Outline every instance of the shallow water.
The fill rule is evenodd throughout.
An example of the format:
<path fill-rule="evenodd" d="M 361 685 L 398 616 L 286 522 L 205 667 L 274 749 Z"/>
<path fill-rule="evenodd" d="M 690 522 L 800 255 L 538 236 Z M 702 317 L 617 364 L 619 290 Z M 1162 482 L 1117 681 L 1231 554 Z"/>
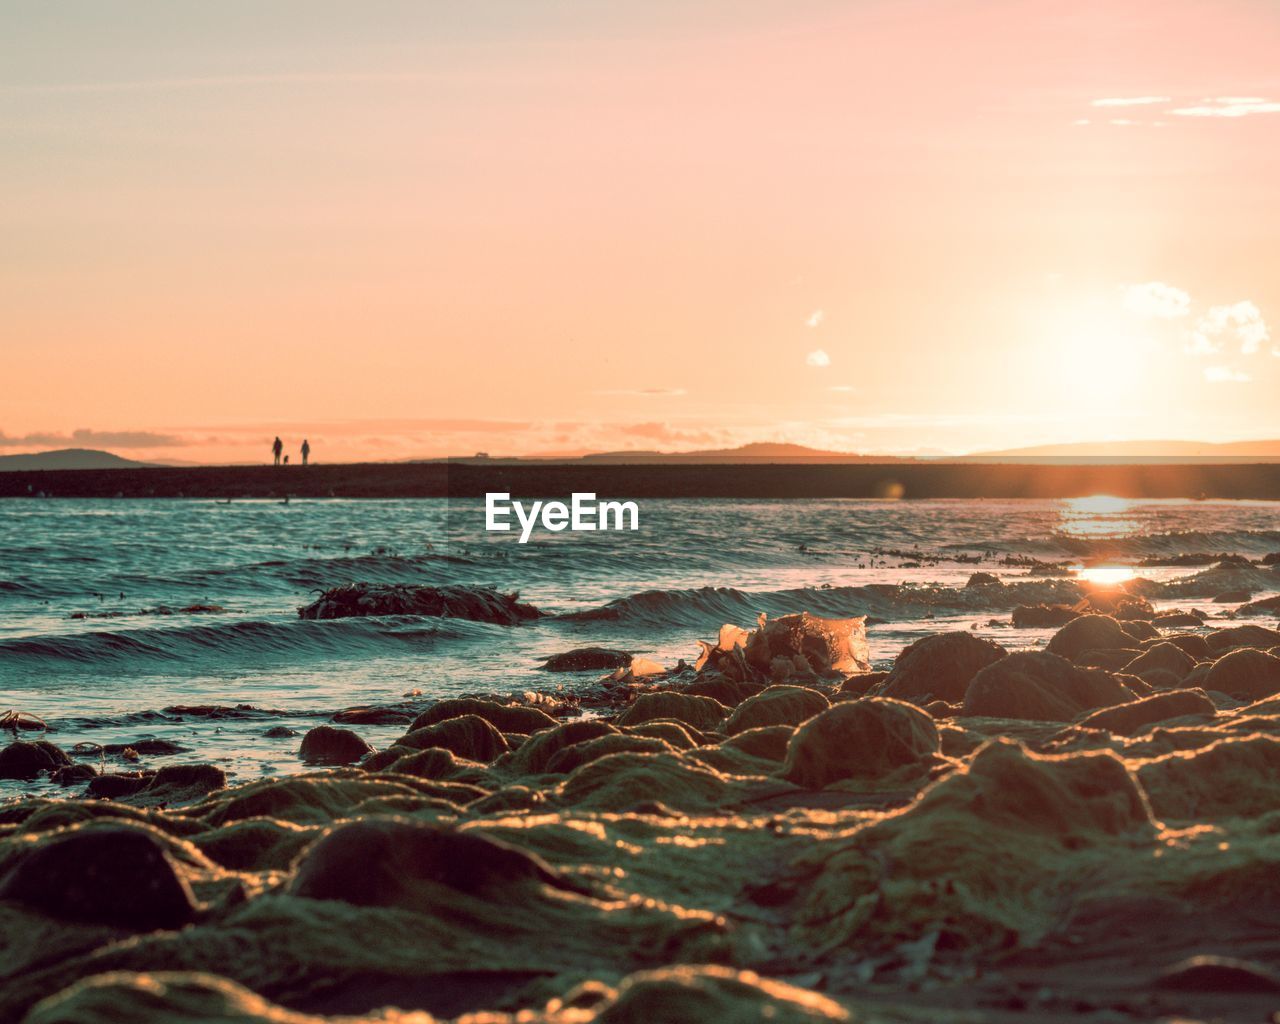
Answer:
<path fill-rule="evenodd" d="M 1044 643 L 1048 631 L 1015 630 L 1005 624 L 1014 604 L 1070 599 L 1069 574 L 1029 575 L 1028 558 L 1092 569 L 1200 553 L 1260 556 L 1280 549 L 1280 504 L 1261 502 L 1140 502 L 1084 498 L 1071 501 L 929 501 L 925 502 L 681 500 L 643 502 L 638 533 L 541 533 L 525 546 L 512 534 L 484 534 L 482 503 L 437 500 L 276 502 L 11 500 L 0 502 L 0 704 L 45 717 L 61 746 L 168 738 L 187 749 L 167 760 L 213 760 L 239 779 L 299 770 L 296 739 L 266 739 L 265 729 L 281 722 L 301 731 L 345 706 L 394 703 L 416 688 L 424 699 L 476 691 L 524 691 L 592 678 L 548 675 L 538 667 L 551 654 L 584 644 L 619 647 L 673 666 L 727 620 L 750 626 L 759 612 L 873 616 L 871 656 L 882 667 L 914 638 L 946 629 L 971 629 L 1014 648 Z M 357 581 L 428 584 L 466 583 L 518 590 L 526 601 L 555 616 L 618 604 L 609 619 L 548 618 L 519 628 L 410 617 L 302 622 L 295 610 L 321 588 Z M 1158 608 L 1195 606 L 1220 614 L 1210 600 L 1218 591 L 1246 584 L 1258 598 L 1280 590 L 1277 569 L 1144 566 L 1130 570 L 1152 584 L 1146 591 Z M 218 719 L 162 711 L 170 706 L 252 704 L 281 714 Z M 1011 588 L 964 588 L 975 570 L 995 574 Z M 377 746 L 404 731 L 392 726 L 360 729 Z M 9 795 L 46 784 L 3 783 Z M 194 604 L 222 610 L 184 612 Z"/>

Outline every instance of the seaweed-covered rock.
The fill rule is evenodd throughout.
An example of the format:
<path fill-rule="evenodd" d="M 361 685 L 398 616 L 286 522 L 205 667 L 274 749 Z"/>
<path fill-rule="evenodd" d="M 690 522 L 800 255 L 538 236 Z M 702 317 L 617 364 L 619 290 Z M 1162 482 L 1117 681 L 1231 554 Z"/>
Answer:
<path fill-rule="evenodd" d="M 556 726 L 558 721 L 538 708 L 514 705 L 506 705 L 493 701 L 476 698 L 448 698 L 439 701 L 413 719 L 410 731 L 416 730 L 455 718 L 471 715 L 482 718 L 501 732 L 526 735 Z"/>
<path fill-rule="evenodd" d="M 300 754 L 303 761 L 315 764 L 352 764 L 373 751 L 372 746 L 352 730 L 328 725 L 320 725 L 309 730 L 302 740 Z"/>
<path fill-rule="evenodd" d="M 501 732 L 485 719 L 473 714 L 452 717 L 428 726 L 414 729 L 398 740 L 396 745 L 416 749 L 440 748 L 448 750 L 457 756 L 468 760 L 487 763 L 510 749 L 510 745 Z"/>
<path fill-rule="evenodd" d="M 349 708 L 337 712 L 331 717 L 333 722 L 342 725 L 408 725 L 412 720 L 412 716 L 404 712 L 389 708 L 367 707 L 362 706 Z"/>
<path fill-rule="evenodd" d="M 519 898 L 520 890 L 531 883 L 571 891 L 577 890 L 540 858 L 479 833 L 402 818 L 379 817 L 352 821 L 338 826 L 311 846 L 301 860 L 288 890 L 295 896 L 321 900 L 336 900 L 358 906 L 437 910 L 440 889 L 450 889 L 462 894 L 498 899 Z"/>
<path fill-rule="evenodd" d="M 673 753 L 676 749 L 664 740 L 654 737 L 620 734 L 610 734 L 569 746 L 559 751 L 547 764 L 546 771 L 552 774 L 569 774 L 581 766 L 611 754 L 626 752 L 651 753 Z"/>
<path fill-rule="evenodd" d="M 1202 715 L 1212 718 L 1216 713 L 1216 708 L 1205 692 L 1199 689 L 1187 689 L 1159 693 L 1128 703 L 1096 711 L 1085 718 L 1078 724 L 1082 727 L 1104 729 L 1114 735 L 1132 736 L 1149 725 L 1174 718 L 1196 715 Z"/>
<path fill-rule="evenodd" d="M 140 771 L 125 773 L 103 773 L 90 779 L 86 791 L 86 795 L 93 798 L 110 800 L 131 797 L 145 789 L 151 780 L 151 776 Z"/>
<path fill-rule="evenodd" d="M 636 725 L 657 719 L 670 719 L 687 724 L 701 730 L 714 728 L 728 715 L 728 708 L 712 698 L 671 691 L 659 691 L 641 695 L 616 718 L 615 724 L 622 726 Z"/>
<path fill-rule="evenodd" d="M 570 746 L 619 732 L 613 725 L 598 719 L 583 719 L 562 724 L 550 729 L 532 735 L 498 763 L 498 767 L 506 767 L 523 774 L 541 774 L 547 771 L 547 766 L 559 751 Z"/>
<path fill-rule="evenodd" d="M 516 594 L 504 594 L 488 588 L 464 586 L 431 587 L 402 584 L 381 584 L 357 583 L 332 588 L 323 592 L 316 600 L 297 609 L 302 619 L 329 619 L 364 616 L 409 615 L 456 618 L 502 625 L 514 625 L 542 616 L 536 608 L 519 602 Z"/>
<path fill-rule="evenodd" d="M 781 776 L 807 789 L 818 789 L 843 779 L 861 777 L 880 777 L 906 767 L 928 768 L 939 749 L 939 736 L 932 718 L 918 708 L 900 701 L 876 696 L 837 704 L 809 720 L 796 731 L 790 742 Z"/>
<path fill-rule="evenodd" d="M 1049 652 L 1071 660 L 1088 651 L 1133 647 L 1136 641 L 1113 616 L 1098 614 L 1087 614 L 1079 617 L 1066 624 L 1050 640 L 1047 648 Z"/>
<path fill-rule="evenodd" d="M 1082 712 L 1129 702 L 1134 694 L 1111 674 L 1099 669 L 1083 669 L 1055 654 L 1044 652 L 1017 652 L 985 668 L 974 677 L 966 694 L 962 711 L 963 715 L 1043 721 L 1070 721 Z"/>
<path fill-rule="evenodd" d="M 1042 603 L 1034 605 L 1021 605 L 1014 608 L 1011 617 L 1012 625 L 1018 628 L 1056 628 L 1064 626 L 1083 614 L 1079 607 L 1063 604 L 1050 605 Z"/>
<path fill-rule="evenodd" d="M 1256 700 L 1280 693 L 1280 657 L 1252 648 L 1238 648 L 1218 658 L 1205 675 L 1203 684 L 1206 689 L 1218 691 L 1241 699 Z"/>
<path fill-rule="evenodd" d="M 1148 795 L 1155 814 L 1161 818 L 1183 821 L 1220 821 L 1231 816 L 1252 818 L 1274 810 L 1276 789 L 1280 784 L 1280 739 L 1270 736 L 1254 735 L 1240 738 L 1225 738 L 1199 750 L 1175 752 L 1149 761 L 1138 768 L 1138 775 Z"/>
<path fill-rule="evenodd" d="M 147 830 L 127 827 L 95 825 L 45 839 L 23 854 L 0 883 L 0 899 L 23 903 L 55 917 L 139 930 L 178 928 L 195 918 L 196 906 L 191 889 L 162 844 Z"/>
<path fill-rule="evenodd" d="M 1220 654 L 1237 647 L 1245 647 L 1267 649 L 1280 645 L 1280 631 L 1256 625 L 1245 625 L 1213 631 L 1205 639 L 1211 654 Z"/>
<path fill-rule="evenodd" d="M 42 740 L 31 742 L 18 740 L 0 750 L 0 779 L 33 779 L 42 772 L 51 771 L 71 764 L 71 758 L 53 743 Z"/>
<path fill-rule="evenodd" d="M 818 691 L 804 687 L 783 685 L 775 685 L 767 688 L 759 694 L 749 698 L 737 707 L 729 717 L 725 730 L 731 736 L 753 728 L 775 725 L 797 725 L 829 707 L 830 702 L 825 695 Z"/>
<path fill-rule="evenodd" d="M 970 682 L 977 672 L 1007 655 L 1007 650 L 998 643 L 976 637 L 965 631 L 932 634 L 916 641 L 899 654 L 887 679 L 876 691 L 877 695 L 903 700 L 918 701 L 929 697 L 950 702 L 961 701 Z"/>
<path fill-rule="evenodd" d="M 596 647 L 578 648 L 549 657 L 542 667 L 551 672 L 603 671 L 626 667 L 631 664 L 633 657 L 630 653 L 618 650 Z"/>
<path fill-rule="evenodd" d="M 1207 642 L 1203 635 L 1195 633 L 1175 633 L 1165 635 L 1149 640 L 1140 642 L 1139 647 L 1143 650 L 1148 650 L 1157 645 L 1167 643 L 1177 647 L 1196 661 L 1204 660 L 1211 657 Z"/>
<path fill-rule="evenodd" d="M 1160 669 L 1169 671 L 1179 678 L 1184 678 L 1195 666 L 1195 660 L 1180 647 L 1172 643 L 1158 642 L 1144 650 L 1142 654 L 1128 662 L 1123 668 L 1125 672 L 1140 676 L 1149 671 Z"/>

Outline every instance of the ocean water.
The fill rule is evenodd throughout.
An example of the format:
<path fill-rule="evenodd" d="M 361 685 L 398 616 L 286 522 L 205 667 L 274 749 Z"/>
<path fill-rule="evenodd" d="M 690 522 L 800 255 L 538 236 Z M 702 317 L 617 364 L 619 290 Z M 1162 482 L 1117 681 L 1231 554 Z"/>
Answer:
<path fill-rule="evenodd" d="M 1239 554 L 1256 561 L 1280 548 L 1280 504 L 1262 502 L 1139 502 L 1096 498 L 1058 501 L 655 500 L 642 503 L 638 532 L 539 534 L 522 546 L 513 534 L 485 534 L 482 502 L 431 500 L 346 501 L 0 500 L 0 705 L 44 717 L 61 747 L 168 739 L 183 750 L 145 763 L 213 761 L 238 780 L 301 769 L 296 738 L 268 739 L 264 731 L 281 723 L 301 733 L 344 707 L 401 703 L 415 689 L 414 707 L 441 696 L 576 686 L 593 676 L 550 675 L 539 666 L 551 654 L 588 644 L 621 648 L 673 666 L 728 621 L 751 627 L 759 614 L 871 615 L 870 644 L 877 667 L 886 667 L 903 646 L 930 632 L 966 628 L 1015 648 L 1042 645 L 1049 631 L 1011 629 L 1008 614 L 1016 604 L 1076 600 L 1078 576 L 1125 580 L 1160 608 L 1197 607 L 1221 616 L 1235 607 L 1211 602 L 1222 591 L 1245 588 L 1258 598 L 1280 591 L 1280 565 L 1167 565 L 1181 555 Z M 516 628 L 413 616 L 304 622 L 296 611 L 323 588 L 357 581 L 424 584 L 476 584 L 514 591 L 551 616 Z M 401 734 L 402 727 L 359 727 L 376 747 Z M 168 710 L 198 704 L 224 709 L 253 704 L 257 711 L 198 713 Z M 996 574 L 1004 587 L 965 587 L 971 573 Z M 13 795 L 52 784 L 6 782 L 0 794 Z M 1275 625 L 1275 616 L 1239 619 Z"/>

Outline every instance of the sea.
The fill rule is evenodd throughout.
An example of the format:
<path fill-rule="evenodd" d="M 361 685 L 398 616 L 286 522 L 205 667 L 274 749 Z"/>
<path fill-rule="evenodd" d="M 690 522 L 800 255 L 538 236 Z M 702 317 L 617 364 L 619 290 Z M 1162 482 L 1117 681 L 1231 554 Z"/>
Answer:
<path fill-rule="evenodd" d="M 929 633 L 963 629 L 1016 648 L 1043 646 L 1053 631 L 1012 628 L 1009 614 L 1016 605 L 1077 601 L 1080 580 L 1129 587 L 1161 609 L 1197 608 L 1210 616 L 1203 629 L 1252 622 L 1277 626 L 1276 614 L 1238 614 L 1239 602 L 1213 601 L 1236 590 L 1258 599 L 1280 592 L 1280 566 L 1265 560 L 1280 550 L 1280 504 L 1272 502 L 1144 501 L 1095 496 L 1068 500 L 652 500 L 641 502 L 636 532 L 538 532 L 524 545 L 515 533 L 486 533 L 483 502 L 452 499 L 354 500 L 11 499 L 0 501 L 0 707 L 43 718 L 53 741 L 80 754 L 163 739 L 174 752 L 142 758 L 146 768 L 172 762 L 215 762 L 235 781 L 305 770 L 297 755 L 300 734 L 350 706 L 425 705 L 443 696 L 566 689 L 591 683 L 599 673 L 551 674 L 541 666 L 549 656 L 581 646 L 618 648 L 674 668 L 728 622 L 751 628 L 759 617 L 806 611 L 828 617 L 866 615 L 874 667 L 887 668 L 904 646 Z M 547 615 L 515 627 L 413 616 L 303 620 L 297 610 L 328 587 L 354 583 L 479 585 L 514 592 Z M 3 781 L 0 798 L 48 790 L 53 782 Z M 387 745 L 403 726 L 359 726 L 373 746 Z M 1000 584 L 968 585 L 975 572 L 996 576 Z M 269 738 L 266 731 L 282 724 L 297 735 Z"/>

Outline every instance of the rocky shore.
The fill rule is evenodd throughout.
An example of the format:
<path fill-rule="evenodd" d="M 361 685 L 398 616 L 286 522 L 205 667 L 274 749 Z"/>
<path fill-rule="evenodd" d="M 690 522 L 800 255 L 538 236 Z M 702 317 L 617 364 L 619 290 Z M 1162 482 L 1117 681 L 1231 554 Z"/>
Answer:
<path fill-rule="evenodd" d="M 696 664 L 665 672 L 616 651 L 565 652 L 559 666 L 609 672 L 583 690 L 442 699 L 410 715 L 402 708 L 350 708 L 300 738 L 310 773 L 231 786 L 213 765 L 173 766 L 98 773 L 54 744 L 32 718 L 6 719 L 17 738 L 0 752 L 0 771 L 67 774 L 72 799 L 27 798 L 0 806 L 0 1019 L 40 1024 L 133 1021 L 315 1022 L 322 1020 L 521 1022 L 1268 1020 L 1280 1003 L 1280 631 L 1260 626 L 1186 626 L 1137 603 L 1070 609 L 1046 649 L 1019 652 L 963 632 L 933 634 L 903 650 L 889 672 L 868 672 L 864 621 L 801 615 L 724 628 Z M 403 722 L 403 736 L 375 751 L 359 731 L 368 722 Z"/>

